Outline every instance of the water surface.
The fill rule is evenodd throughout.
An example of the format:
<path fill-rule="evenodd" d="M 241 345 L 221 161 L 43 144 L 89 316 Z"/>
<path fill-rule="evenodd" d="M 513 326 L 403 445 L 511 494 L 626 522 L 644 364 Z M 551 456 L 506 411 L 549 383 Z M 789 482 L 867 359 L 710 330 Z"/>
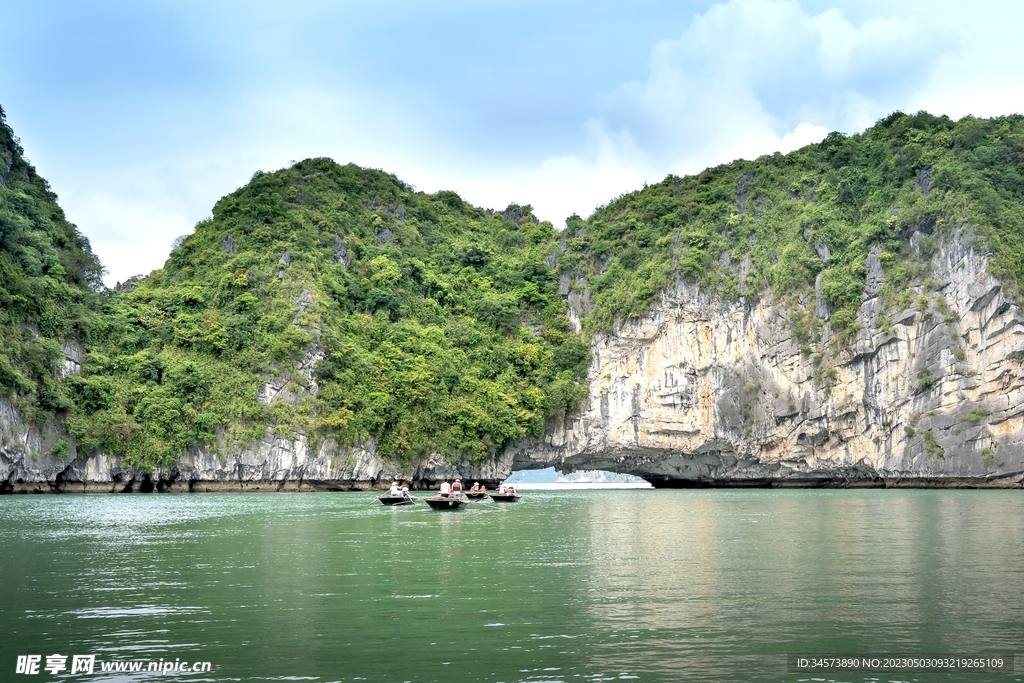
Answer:
<path fill-rule="evenodd" d="M 98 660 L 203 660 L 213 662 L 211 674 L 160 675 L 166 681 L 600 681 L 1021 681 L 1016 674 L 787 674 L 785 653 L 1024 654 L 1024 494 L 1018 491 L 605 490 L 529 492 L 519 504 L 480 503 L 462 512 L 435 512 L 423 505 L 385 509 L 369 493 L 245 494 L 2 497 L 0 505 L 0 680 L 126 681 L 155 679 L 152 674 L 13 675 L 18 654 L 95 654 Z"/>

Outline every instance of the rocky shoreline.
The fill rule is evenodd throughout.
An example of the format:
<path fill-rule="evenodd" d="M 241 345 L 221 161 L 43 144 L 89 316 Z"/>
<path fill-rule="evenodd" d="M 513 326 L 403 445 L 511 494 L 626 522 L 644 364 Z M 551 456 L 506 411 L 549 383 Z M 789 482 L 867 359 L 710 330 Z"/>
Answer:
<path fill-rule="evenodd" d="M 302 433 L 290 438 L 274 435 L 269 428 L 263 439 L 243 447 L 230 444 L 222 437 L 219 443 L 189 451 L 176 464 L 149 472 L 98 451 L 83 457 L 71 443 L 63 455 L 57 451 L 61 435 L 58 424 L 28 425 L 9 401 L 0 400 L 0 493 L 222 492 L 227 491 L 332 491 L 388 489 L 391 480 L 400 480 L 414 490 L 436 488 L 442 480 L 480 481 L 493 488 L 513 471 L 511 454 L 476 462 L 453 463 L 435 456 L 414 464 L 394 464 L 378 457 L 373 441 L 361 447 L 341 448 L 329 441 L 313 448 Z"/>
<path fill-rule="evenodd" d="M 49 493 L 66 494 L 179 493 L 321 492 L 374 491 L 387 491 L 391 480 L 367 481 L 350 481 L 285 480 L 277 482 L 270 480 L 240 481 L 215 481 L 154 479 L 149 475 L 143 474 L 140 479 L 133 479 L 111 482 L 31 482 L 7 481 L 0 485 L 0 494 L 45 494 Z M 411 490 L 437 489 L 439 482 L 405 482 Z M 497 488 L 498 480 L 483 481 L 479 482 L 492 490 Z"/>
<path fill-rule="evenodd" d="M 328 442 L 312 452 L 303 436 L 290 439 L 269 435 L 252 447 L 228 454 L 201 449 L 189 453 L 174 465 L 148 472 L 97 452 L 83 458 L 72 449 L 63 459 L 52 452 L 59 433 L 54 424 L 43 430 L 26 426 L 10 403 L 0 401 L 0 494 L 81 493 L 89 494 L 353 491 L 383 491 L 396 479 L 414 490 L 436 489 L 442 480 L 478 481 L 492 489 L 515 469 L 530 469 L 554 465 L 566 472 L 590 467 L 636 473 L 657 488 L 1024 488 L 1024 470 L 969 476 L 946 476 L 916 472 L 881 471 L 863 466 L 800 470 L 771 463 L 744 463 L 719 456 L 672 454 L 673 462 L 688 462 L 681 468 L 689 477 L 651 474 L 651 465 L 666 466 L 658 454 L 609 456 L 608 452 L 596 457 L 547 461 L 555 451 L 550 443 L 527 441 L 516 443 L 501 456 L 479 463 L 451 463 L 437 457 L 413 466 L 397 467 L 376 457 L 373 447 L 340 450 Z"/>
<path fill-rule="evenodd" d="M 217 493 L 289 492 L 351 492 L 386 491 L 389 487 L 391 478 L 367 481 L 345 480 L 257 480 L 217 481 L 154 478 L 151 474 L 140 473 L 127 478 L 109 482 L 56 480 L 52 481 L 29 481 L 9 479 L 0 483 L 0 495 L 31 494 Z M 757 488 L 778 489 L 877 489 L 881 488 L 902 489 L 1024 489 L 1024 471 L 987 478 L 966 478 L 962 477 L 932 478 L 888 476 L 853 478 L 830 476 L 794 479 L 729 479 L 695 480 L 665 478 L 648 480 L 656 489 L 699 488 L 741 489 Z M 413 490 L 438 489 L 439 481 L 401 480 Z M 474 479 L 493 491 L 500 482 L 496 479 Z"/>

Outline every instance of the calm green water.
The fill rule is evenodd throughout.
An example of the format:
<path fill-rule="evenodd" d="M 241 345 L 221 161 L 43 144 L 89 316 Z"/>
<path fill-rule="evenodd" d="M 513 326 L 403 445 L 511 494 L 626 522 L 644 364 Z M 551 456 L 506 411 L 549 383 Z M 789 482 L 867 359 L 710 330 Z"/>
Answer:
<path fill-rule="evenodd" d="M 608 681 L 1021 681 L 1022 660 L 1013 674 L 786 674 L 785 653 L 1024 653 L 1024 492 L 1012 491 L 633 491 L 530 492 L 519 505 L 483 503 L 461 512 L 434 512 L 424 505 L 385 509 L 368 493 L 0 497 L 0 681 L 57 680 L 61 675 L 15 676 L 16 655 L 95 654 L 98 660 L 208 660 L 214 665 L 211 674 L 162 675 L 166 681 Z M 116 674 L 68 675 L 68 681 L 144 680 L 157 676 Z"/>

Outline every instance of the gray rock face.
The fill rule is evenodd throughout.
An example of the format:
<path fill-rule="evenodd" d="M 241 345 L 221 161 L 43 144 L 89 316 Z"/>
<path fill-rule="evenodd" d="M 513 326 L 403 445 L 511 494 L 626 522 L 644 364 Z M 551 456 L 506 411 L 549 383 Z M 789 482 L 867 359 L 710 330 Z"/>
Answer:
<path fill-rule="evenodd" d="M 892 323 L 883 331 L 875 321 L 883 308 L 877 292 L 883 278 L 878 251 L 868 258 L 865 292 L 858 317 L 862 329 L 840 354 L 805 355 L 791 334 L 786 318 L 769 296 L 754 300 L 724 301 L 683 282 L 662 297 L 643 318 L 620 325 L 613 334 L 593 336 L 588 398 L 580 414 L 559 424 L 550 424 L 543 442 L 523 441 L 511 447 L 514 469 L 554 466 L 562 471 L 601 469 L 643 476 L 656 485 L 805 485 L 1023 486 L 1024 480 L 1024 318 L 1017 304 L 1007 299 L 998 280 L 988 273 L 986 256 L 973 250 L 968 227 L 938 244 L 932 262 L 938 293 L 916 288 L 913 308 L 889 313 Z M 918 296 L 930 297 L 926 312 L 916 308 Z"/>
<path fill-rule="evenodd" d="M 812 248 L 821 260 L 826 268 L 831 265 L 830 252 L 828 245 L 815 239 L 812 242 Z"/>
<path fill-rule="evenodd" d="M 341 237 L 336 235 L 333 241 L 335 256 L 336 259 L 343 267 L 348 268 L 350 261 L 346 248 L 342 241 Z"/>
<path fill-rule="evenodd" d="M 753 171 L 749 171 L 743 175 L 738 182 L 737 191 L 737 202 L 740 212 L 746 211 L 746 204 L 749 192 L 748 185 L 754 180 L 755 176 Z"/>
<path fill-rule="evenodd" d="M 882 264 L 880 258 L 882 251 L 881 247 L 876 245 L 870 249 L 866 262 L 866 273 L 865 296 L 869 298 L 877 296 L 881 286 L 884 282 L 884 274 Z"/>
<path fill-rule="evenodd" d="M 520 226 L 522 218 L 524 217 L 525 213 L 521 207 L 517 205 L 510 205 L 506 210 L 501 213 L 503 220 L 514 222 L 518 226 Z"/>
<path fill-rule="evenodd" d="M 815 303 L 814 313 L 820 320 L 827 321 L 830 317 L 830 309 L 827 303 L 824 299 L 821 293 L 821 288 L 823 280 L 823 271 L 816 276 L 814 289 Z"/>
<path fill-rule="evenodd" d="M 930 185 L 931 167 L 926 166 L 921 169 L 919 177 L 914 186 L 921 189 L 923 194 L 926 195 L 930 192 Z"/>
<path fill-rule="evenodd" d="M 146 276 L 139 274 L 129 277 L 126 281 L 122 282 L 118 281 L 113 288 L 116 291 L 120 293 L 127 293 L 133 291 L 137 286 L 137 284 Z"/>
<path fill-rule="evenodd" d="M 60 379 L 76 374 L 80 371 L 83 351 L 80 345 L 75 340 L 70 340 L 61 345 L 65 359 L 62 365 L 57 371 L 57 378 Z"/>
<path fill-rule="evenodd" d="M 0 185 L 6 185 L 13 163 L 14 155 L 13 151 L 5 145 L 5 146 L 0 147 Z"/>

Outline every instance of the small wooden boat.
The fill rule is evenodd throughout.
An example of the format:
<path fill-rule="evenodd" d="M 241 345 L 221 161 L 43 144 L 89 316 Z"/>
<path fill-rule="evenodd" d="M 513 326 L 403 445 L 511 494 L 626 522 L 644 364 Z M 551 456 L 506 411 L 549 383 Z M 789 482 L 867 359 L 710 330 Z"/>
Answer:
<path fill-rule="evenodd" d="M 486 498 L 488 494 L 486 491 L 479 491 L 475 492 L 471 491 L 468 491 L 463 494 L 468 498 L 474 500 L 478 500 Z"/>
<path fill-rule="evenodd" d="M 453 510 L 460 509 L 469 503 L 465 498 L 454 498 L 456 497 L 443 498 L 439 496 L 436 496 L 423 499 L 431 508 L 439 510 Z"/>
<path fill-rule="evenodd" d="M 381 503 L 388 506 L 407 505 L 413 504 L 417 499 L 411 496 L 406 497 L 400 496 L 383 495 L 378 497 Z"/>
<path fill-rule="evenodd" d="M 491 499 L 497 502 L 518 502 L 522 496 L 515 493 L 490 493 L 489 495 Z"/>

